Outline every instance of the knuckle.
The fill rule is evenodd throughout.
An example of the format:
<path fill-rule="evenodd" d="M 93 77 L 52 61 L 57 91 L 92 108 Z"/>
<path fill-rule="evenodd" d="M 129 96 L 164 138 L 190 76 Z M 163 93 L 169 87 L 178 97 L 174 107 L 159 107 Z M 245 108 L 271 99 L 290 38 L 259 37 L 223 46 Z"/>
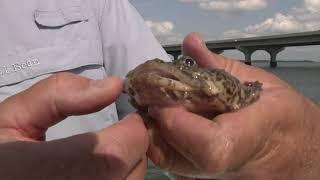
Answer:
<path fill-rule="evenodd" d="M 75 93 L 72 91 L 78 91 L 87 87 L 88 87 L 89 83 L 89 79 L 77 75 L 70 73 L 66 72 L 62 72 L 51 76 L 50 79 L 50 85 L 52 85 L 54 90 L 55 90 L 55 93 L 67 93 L 71 92 L 71 94 Z"/>
<path fill-rule="evenodd" d="M 112 154 L 116 156 L 122 157 L 129 157 L 129 149 L 127 145 L 119 140 L 118 139 L 118 138 L 112 135 L 109 135 L 108 145 L 104 146 L 104 153 L 107 154 Z"/>
<path fill-rule="evenodd" d="M 121 162 L 125 162 L 126 159 L 130 159 L 129 152 L 129 150 L 126 144 L 120 142 L 116 137 L 110 136 L 109 139 L 108 143 L 102 146 L 98 153 L 103 155 L 104 159 L 104 165 L 108 168 L 110 168 L 110 165 L 113 164 Z"/>
<path fill-rule="evenodd" d="M 60 72 L 62 73 L 58 73 L 51 76 L 50 79 L 55 85 L 56 86 L 60 86 L 61 84 L 65 84 L 67 82 L 74 80 L 76 75 L 75 75 L 71 73 L 65 72 Z"/>
<path fill-rule="evenodd" d="M 70 73 L 66 73 L 64 72 L 62 73 L 58 73 L 53 75 L 49 77 L 47 81 L 44 81 L 49 90 L 51 90 L 52 93 L 56 93 L 60 91 L 58 90 L 63 90 L 65 85 L 71 83 L 69 82 L 71 77 L 72 76 L 74 76 Z"/>

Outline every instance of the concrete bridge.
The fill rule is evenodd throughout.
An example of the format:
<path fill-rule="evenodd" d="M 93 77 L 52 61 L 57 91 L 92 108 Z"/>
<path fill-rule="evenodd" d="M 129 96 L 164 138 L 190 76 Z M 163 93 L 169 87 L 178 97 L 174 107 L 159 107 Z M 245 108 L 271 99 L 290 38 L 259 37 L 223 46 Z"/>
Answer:
<path fill-rule="evenodd" d="M 229 50 L 236 49 L 244 53 L 245 57 L 245 63 L 251 66 L 251 57 L 254 52 L 258 50 L 264 50 L 270 54 L 270 67 L 277 67 L 277 62 L 276 58 L 278 53 L 284 50 L 286 47 L 299 46 L 320 45 L 320 31 L 310 31 L 308 32 L 296 33 L 277 35 L 267 36 L 248 38 L 230 39 L 226 40 L 208 41 L 206 43 L 207 47 L 212 51 L 219 54 L 225 50 Z M 181 44 L 175 44 L 173 45 L 165 45 L 164 49 L 176 59 L 181 53 Z"/>

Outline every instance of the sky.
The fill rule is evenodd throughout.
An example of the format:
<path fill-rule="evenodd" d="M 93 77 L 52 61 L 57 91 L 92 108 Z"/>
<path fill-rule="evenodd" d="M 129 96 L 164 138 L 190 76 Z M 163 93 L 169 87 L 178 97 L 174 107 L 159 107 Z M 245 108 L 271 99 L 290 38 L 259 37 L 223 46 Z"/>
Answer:
<path fill-rule="evenodd" d="M 145 21 L 161 44 L 174 44 L 181 43 L 184 37 L 191 32 L 198 32 L 203 36 L 204 40 L 216 40 L 238 38 L 290 33 L 299 32 L 320 30 L 320 0 L 129 0 L 143 17 Z M 278 59 L 283 60 L 309 60 L 320 61 L 320 46 L 309 46 L 305 47 L 290 47 L 278 54 Z M 222 54 L 237 59 L 244 59 L 244 54 L 235 50 L 229 50 Z M 256 51 L 251 58 L 255 59 L 269 59 L 269 55 L 263 51 Z"/>

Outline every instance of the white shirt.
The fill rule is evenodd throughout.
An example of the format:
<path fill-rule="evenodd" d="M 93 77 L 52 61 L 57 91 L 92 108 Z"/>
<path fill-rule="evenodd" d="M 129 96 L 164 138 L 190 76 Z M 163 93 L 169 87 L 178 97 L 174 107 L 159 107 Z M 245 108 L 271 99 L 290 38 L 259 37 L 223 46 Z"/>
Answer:
<path fill-rule="evenodd" d="M 54 73 L 65 71 L 71 72 L 94 79 L 101 79 L 111 75 L 116 75 L 122 77 L 132 68 L 148 59 L 159 58 L 169 60 L 168 56 L 147 27 L 135 8 L 126 0 L 30 0 L 26 1 L 16 0 L 0 0 L 0 101 L 29 87 L 40 80 L 48 77 Z M 118 119 L 115 103 L 97 113 L 83 116 L 71 117 L 49 129 L 47 135 L 47 140 L 65 137 L 81 133 L 98 130 L 115 123 Z M 121 116 L 127 113 L 130 109 L 124 97 L 117 104 L 117 109 Z"/>

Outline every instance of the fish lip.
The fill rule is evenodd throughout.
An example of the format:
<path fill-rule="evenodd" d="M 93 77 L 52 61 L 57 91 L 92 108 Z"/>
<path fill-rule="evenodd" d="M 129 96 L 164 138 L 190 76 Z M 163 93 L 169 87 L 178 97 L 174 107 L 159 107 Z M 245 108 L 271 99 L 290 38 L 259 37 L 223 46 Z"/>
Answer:
<path fill-rule="evenodd" d="M 191 86 L 177 77 L 173 75 L 172 74 L 172 73 L 166 71 L 162 71 L 157 69 L 155 69 L 151 71 L 153 72 L 142 72 L 139 76 L 146 78 L 152 76 L 157 76 L 154 78 L 157 78 L 163 80 L 170 80 L 174 83 L 184 84 L 182 85 L 186 86 Z M 130 77 L 126 77 L 124 80 L 124 86 L 123 91 L 124 93 L 128 93 L 128 90 L 130 86 Z M 150 82 L 146 81 L 144 82 L 147 83 L 151 84 Z M 161 87 L 163 86 L 158 86 Z"/>
<path fill-rule="evenodd" d="M 162 74 L 160 75 L 156 73 L 150 73 L 152 74 L 148 74 L 149 78 L 157 79 L 157 81 L 151 81 L 151 85 L 152 83 L 156 83 L 153 85 L 160 87 L 158 88 L 163 88 L 169 90 L 175 91 L 190 92 L 195 90 L 195 88 L 191 86 L 187 83 L 183 81 L 182 81 L 174 76 L 173 77 L 170 73 L 168 76 Z M 149 77 L 152 76 L 154 77 Z"/>

